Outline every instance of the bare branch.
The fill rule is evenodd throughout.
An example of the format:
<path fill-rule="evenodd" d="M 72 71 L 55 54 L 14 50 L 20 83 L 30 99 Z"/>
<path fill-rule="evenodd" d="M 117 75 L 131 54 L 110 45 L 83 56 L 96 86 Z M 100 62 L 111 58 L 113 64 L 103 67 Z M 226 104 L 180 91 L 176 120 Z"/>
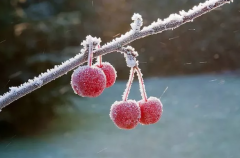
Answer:
<path fill-rule="evenodd" d="M 132 30 L 123 35 L 119 38 L 117 38 L 110 42 L 106 44 L 101 48 L 94 51 L 94 57 L 117 51 L 123 46 L 128 44 L 138 39 L 143 38 L 147 36 L 163 32 L 164 31 L 174 29 L 182 25 L 187 22 L 192 22 L 196 18 L 221 6 L 227 3 L 233 2 L 233 0 L 209 0 L 204 3 L 200 3 L 199 5 L 194 7 L 187 12 L 181 10 L 179 14 L 172 14 L 167 18 L 163 20 L 158 19 L 157 21 L 146 27 L 141 30 L 140 29 L 142 22 L 141 16 L 139 14 L 135 14 L 133 17 L 134 22 L 131 24 Z M 11 87 L 9 92 L 5 93 L 0 98 L 0 110 L 16 100 L 24 96 L 29 93 L 30 93 L 44 85 L 62 76 L 68 72 L 72 70 L 78 66 L 86 62 L 88 57 L 86 55 L 79 53 L 74 57 L 46 72 L 41 74 L 33 79 L 28 81 L 28 82 L 23 84 L 18 87 Z"/>

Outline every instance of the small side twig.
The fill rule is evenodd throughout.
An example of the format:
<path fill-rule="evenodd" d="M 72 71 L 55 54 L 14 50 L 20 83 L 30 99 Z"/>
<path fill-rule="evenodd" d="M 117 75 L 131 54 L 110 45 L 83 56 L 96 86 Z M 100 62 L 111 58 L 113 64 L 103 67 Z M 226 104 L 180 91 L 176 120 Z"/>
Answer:
<path fill-rule="evenodd" d="M 135 21 L 131 24 L 132 30 L 118 38 L 116 38 L 112 41 L 102 46 L 102 48 L 98 49 L 93 52 L 93 56 L 94 58 L 98 56 L 107 54 L 116 51 L 120 48 L 138 39 L 143 38 L 147 36 L 163 32 L 163 31 L 170 30 L 174 29 L 188 22 L 192 21 L 196 18 L 221 6 L 228 3 L 233 2 L 233 0 L 209 0 L 204 3 L 200 3 L 199 5 L 194 7 L 187 12 L 181 10 L 179 14 L 172 14 L 167 18 L 163 20 L 158 19 L 157 21 L 146 27 L 141 30 L 140 29 L 142 22 L 141 16 L 138 14 L 136 14 L 131 18 Z M 60 65 L 53 68 L 44 73 L 41 74 L 33 79 L 23 84 L 18 87 L 10 87 L 10 91 L 0 96 L 0 110 L 16 100 L 24 96 L 29 93 L 30 93 L 44 85 L 62 76 L 73 69 L 87 61 L 87 57 L 83 54 L 79 53 L 74 57 L 66 61 Z"/>

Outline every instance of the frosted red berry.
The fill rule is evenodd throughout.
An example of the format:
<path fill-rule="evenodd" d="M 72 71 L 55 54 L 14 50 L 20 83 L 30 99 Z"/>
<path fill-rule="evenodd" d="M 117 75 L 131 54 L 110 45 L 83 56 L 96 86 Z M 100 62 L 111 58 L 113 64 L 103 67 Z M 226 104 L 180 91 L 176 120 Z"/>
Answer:
<path fill-rule="evenodd" d="M 94 65 L 96 66 L 103 70 L 104 73 L 106 77 L 106 88 L 109 88 L 110 87 L 115 83 L 117 75 L 116 72 L 115 68 L 108 62 L 105 62 L 101 63 L 101 65 L 98 63 Z"/>
<path fill-rule="evenodd" d="M 75 93 L 83 97 L 96 97 L 100 95 L 102 93 L 106 86 L 106 78 L 104 72 L 100 69 L 96 67 L 85 66 L 81 66 L 74 71 L 71 78 L 71 85 Z"/>
<path fill-rule="evenodd" d="M 136 127 L 139 121 L 141 114 L 140 108 L 139 107 L 136 101 L 132 100 L 129 100 L 125 101 L 119 101 L 113 102 L 115 103 L 111 106 L 110 113 L 110 117 L 111 119 L 118 128 L 123 129 L 132 129 Z"/>
<path fill-rule="evenodd" d="M 147 125 L 157 123 L 160 119 L 162 114 L 163 108 L 161 101 L 157 98 L 155 97 L 151 97 L 146 100 L 148 101 L 142 100 L 138 102 L 141 112 L 141 117 L 139 122 L 144 125 Z"/>

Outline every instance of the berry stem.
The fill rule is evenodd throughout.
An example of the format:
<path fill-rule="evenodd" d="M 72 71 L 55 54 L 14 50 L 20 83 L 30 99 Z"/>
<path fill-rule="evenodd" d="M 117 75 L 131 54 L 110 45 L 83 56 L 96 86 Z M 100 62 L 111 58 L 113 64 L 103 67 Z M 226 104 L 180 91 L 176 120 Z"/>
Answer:
<path fill-rule="evenodd" d="M 99 57 L 98 55 L 98 59 L 99 67 L 102 67 L 102 55 L 100 55 Z M 99 50 L 100 46 L 100 45 L 97 46 Z"/>
<path fill-rule="evenodd" d="M 127 101 L 128 97 L 131 87 L 134 77 L 134 72 L 135 72 L 134 68 L 131 68 L 130 71 L 129 79 L 126 86 L 127 86 L 123 94 L 123 98 L 122 96 L 123 101 Z"/>
<path fill-rule="evenodd" d="M 98 58 L 98 62 L 100 67 L 102 67 L 102 58 L 101 54 Z"/>
<path fill-rule="evenodd" d="M 147 102 L 147 96 L 144 83 L 141 71 L 138 66 L 133 67 L 136 69 L 138 77 L 140 88 L 141 95 L 143 100 L 146 102 Z"/>
<path fill-rule="evenodd" d="M 92 48 L 92 42 L 93 41 L 89 42 L 89 50 L 88 54 L 89 52 L 88 57 L 88 66 L 92 66 L 93 53 Z"/>

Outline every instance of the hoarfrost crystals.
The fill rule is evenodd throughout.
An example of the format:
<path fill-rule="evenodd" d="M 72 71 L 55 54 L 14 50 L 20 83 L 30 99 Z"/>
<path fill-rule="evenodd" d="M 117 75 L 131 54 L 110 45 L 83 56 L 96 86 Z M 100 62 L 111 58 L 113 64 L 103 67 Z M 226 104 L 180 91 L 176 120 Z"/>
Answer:
<path fill-rule="evenodd" d="M 136 58 L 130 55 L 125 55 L 126 61 L 128 67 L 132 67 L 136 66 L 137 62 L 136 63 Z"/>
<path fill-rule="evenodd" d="M 84 41 L 80 44 L 83 46 L 83 49 L 80 50 L 81 53 L 85 53 L 87 51 L 90 44 L 91 42 L 93 49 L 94 50 L 98 49 L 99 45 L 100 47 L 101 38 L 93 37 L 90 35 L 89 34 L 86 38 L 86 40 L 82 40 Z"/>
<path fill-rule="evenodd" d="M 133 47 L 129 46 L 125 47 L 123 47 L 120 49 L 121 50 L 119 51 L 124 53 L 125 60 L 126 59 L 127 66 L 131 68 L 137 65 L 136 56 L 137 58 L 138 54 Z"/>
<path fill-rule="evenodd" d="M 13 92 L 17 90 L 19 88 L 15 87 L 9 87 L 10 91 Z"/>
<path fill-rule="evenodd" d="M 133 13 L 135 14 L 132 16 L 133 23 L 131 23 L 131 27 L 134 32 L 140 31 L 140 29 L 143 23 L 143 20 L 141 15 L 137 13 Z"/>
<path fill-rule="evenodd" d="M 43 81 L 39 79 L 37 81 L 36 79 L 36 83 L 38 86 L 42 86 L 43 85 Z"/>

